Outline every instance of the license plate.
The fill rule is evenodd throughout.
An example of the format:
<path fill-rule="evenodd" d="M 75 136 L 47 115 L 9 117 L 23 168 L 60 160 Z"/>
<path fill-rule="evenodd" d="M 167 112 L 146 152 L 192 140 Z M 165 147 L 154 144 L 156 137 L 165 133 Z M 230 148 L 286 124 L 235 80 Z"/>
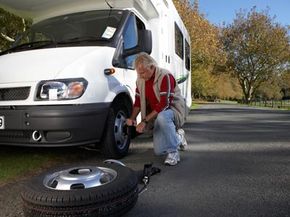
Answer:
<path fill-rule="evenodd" d="M 4 116 L 0 116 L 0 130 L 6 129 L 5 128 L 5 121 Z"/>

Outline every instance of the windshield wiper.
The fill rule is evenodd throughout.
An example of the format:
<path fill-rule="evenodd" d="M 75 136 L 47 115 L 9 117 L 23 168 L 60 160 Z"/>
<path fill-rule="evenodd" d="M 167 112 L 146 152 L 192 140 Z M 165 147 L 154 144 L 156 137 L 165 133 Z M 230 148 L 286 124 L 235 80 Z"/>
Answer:
<path fill-rule="evenodd" d="M 55 41 L 50 40 L 47 40 L 43 41 L 38 41 L 30 42 L 18 45 L 17 45 L 6 50 L 0 53 L 0 55 L 1 55 L 17 51 L 27 50 L 32 49 L 37 49 L 48 46 L 52 45 L 56 45 Z"/>
<path fill-rule="evenodd" d="M 18 45 L 15 46 L 2 52 L 0 52 L 0 56 L 6 54 L 18 51 L 33 49 L 37 49 L 46 47 L 52 45 L 56 46 L 58 45 L 71 44 L 89 42 L 103 41 L 107 41 L 109 40 L 105 38 L 101 38 L 94 36 L 81 36 L 83 37 L 79 37 L 71 38 L 66 40 L 60 41 L 47 40 L 43 41 L 36 41 L 22 44 Z"/>
<path fill-rule="evenodd" d="M 96 37 L 97 36 L 81 36 L 83 37 L 78 37 L 67 39 L 62 41 L 58 41 L 57 44 L 65 44 L 76 43 L 87 42 L 102 41 L 107 41 L 108 39 Z"/>

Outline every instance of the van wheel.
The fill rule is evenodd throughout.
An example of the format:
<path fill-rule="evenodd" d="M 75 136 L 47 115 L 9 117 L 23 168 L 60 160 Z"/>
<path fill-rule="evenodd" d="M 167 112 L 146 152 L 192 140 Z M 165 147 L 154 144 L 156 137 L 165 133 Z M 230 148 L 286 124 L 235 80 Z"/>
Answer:
<path fill-rule="evenodd" d="M 33 178 L 25 183 L 24 188 L 21 194 L 23 205 L 24 217 L 101 217 L 105 216 L 116 217 L 120 216 L 129 211 L 136 204 L 138 197 L 138 178 L 136 172 L 129 168 L 116 164 L 105 164 L 100 167 L 94 166 L 84 166 L 66 167 L 46 173 Z"/>
<path fill-rule="evenodd" d="M 114 103 L 113 104 L 108 114 L 107 122 L 104 134 L 102 140 L 101 144 L 102 146 L 102 152 L 106 157 L 118 159 L 123 157 L 127 155 L 129 149 L 130 143 L 130 138 L 127 133 L 126 129 L 124 126 L 126 122 L 126 120 L 129 116 L 129 110 L 127 106 L 125 105 L 123 101 L 119 100 Z"/>

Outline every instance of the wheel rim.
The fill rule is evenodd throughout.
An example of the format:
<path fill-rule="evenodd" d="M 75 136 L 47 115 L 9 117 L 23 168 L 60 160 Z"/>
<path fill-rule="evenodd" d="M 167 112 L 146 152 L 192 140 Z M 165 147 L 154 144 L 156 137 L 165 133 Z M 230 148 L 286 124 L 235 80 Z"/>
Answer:
<path fill-rule="evenodd" d="M 65 170 L 58 171 L 52 174 L 48 174 L 44 179 L 43 183 L 46 188 L 57 190 L 63 190 L 84 189 L 91 188 L 101 186 L 109 183 L 113 181 L 117 176 L 117 172 L 113 169 L 102 167 L 93 167 L 88 166 L 86 167 L 76 167 Z"/>
<path fill-rule="evenodd" d="M 123 111 L 119 111 L 116 116 L 115 121 L 114 128 L 114 132 L 116 145 L 119 150 L 123 150 L 125 148 L 127 144 L 128 136 L 125 132 L 124 130 L 124 126 L 126 121 L 126 115 Z"/>

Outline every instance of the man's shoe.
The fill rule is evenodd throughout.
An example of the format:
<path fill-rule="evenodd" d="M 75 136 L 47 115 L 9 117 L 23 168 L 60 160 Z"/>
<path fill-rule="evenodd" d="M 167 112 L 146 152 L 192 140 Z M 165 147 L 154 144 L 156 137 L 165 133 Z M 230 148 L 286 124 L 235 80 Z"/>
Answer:
<path fill-rule="evenodd" d="M 165 165 L 169 165 L 172 166 L 176 165 L 180 160 L 179 152 L 178 151 L 174 152 L 168 153 L 166 158 L 164 162 Z"/>
<path fill-rule="evenodd" d="M 181 143 L 179 145 L 179 150 L 183 151 L 187 148 L 187 144 L 188 145 L 186 140 L 185 137 L 185 133 L 183 129 L 178 129 L 177 133 L 179 134 L 181 139 Z"/>

